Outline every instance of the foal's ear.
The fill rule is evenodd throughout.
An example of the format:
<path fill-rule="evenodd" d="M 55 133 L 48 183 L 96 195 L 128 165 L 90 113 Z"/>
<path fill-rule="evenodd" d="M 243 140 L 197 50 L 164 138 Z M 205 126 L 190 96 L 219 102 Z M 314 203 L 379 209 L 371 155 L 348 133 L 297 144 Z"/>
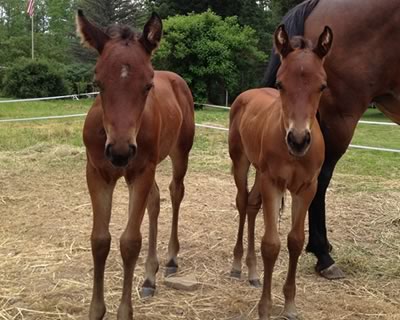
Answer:
<path fill-rule="evenodd" d="M 333 39 L 333 34 L 331 28 L 327 26 L 325 26 L 324 30 L 321 34 L 319 38 L 318 42 L 315 48 L 314 47 L 314 52 L 322 59 L 327 55 L 331 48 Z"/>
<path fill-rule="evenodd" d="M 145 25 L 144 28 L 140 41 L 148 52 L 149 52 L 151 55 L 158 46 L 160 42 L 162 34 L 162 30 L 163 28 L 161 18 L 154 12 L 153 11 L 152 15 Z"/>
<path fill-rule="evenodd" d="M 293 51 L 293 49 L 290 43 L 288 34 L 286 32 L 284 24 L 281 24 L 277 29 L 274 34 L 274 44 L 277 51 L 280 54 L 281 58 L 285 58 L 289 53 Z"/>
<path fill-rule="evenodd" d="M 83 11 L 79 9 L 76 18 L 77 33 L 81 39 L 81 43 L 86 46 L 91 47 L 97 50 L 101 54 L 103 50 L 106 43 L 110 38 L 108 35 L 99 28 L 91 23 L 87 19 L 84 15 Z"/>

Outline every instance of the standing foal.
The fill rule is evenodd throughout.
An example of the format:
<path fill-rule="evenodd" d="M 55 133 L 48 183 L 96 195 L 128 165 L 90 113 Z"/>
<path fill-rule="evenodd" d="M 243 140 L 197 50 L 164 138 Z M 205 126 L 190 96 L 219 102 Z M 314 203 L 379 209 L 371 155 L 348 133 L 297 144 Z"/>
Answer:
<path fill-rule="evenodd" d="M 142 294 L 146 296 L 154 294 L 156 273 L 159 265 L 156 251 L 157 231 L 157 223 L 160 207 L 159 189 L 155 181 L 156 165 L 169 156 L 172 162 L 173 176 L 170 186 L 173 213 L 172 228 L 168 251 L 167 274 L 177 271 L 177 256 L 179 248 L 177 224 L 180 204 L 184 195 L 184 177 L 187 171 L 188 155 L 193 143 L 194 129 L 194 112 L 192 95 L 185 81 L 177 75 L 169 72 L 154 72 L 151 62 L 151 55 L 158 45 L 162 35 L 162 22 L 155 13 L 147 22 L 142 35 L 137 35 L 127 27 L 112 27 L 105 33 L 87 20 L 81 11 L 78 11 L 77 22 L 78 31 L 83 42 L 99 52 L 95 73 L 97 83 L 101 91 L 89 112 L 84 125 L 83 137 L 87 152 L 87 181 L 93 209 L 93 226 L 91 240 L 94 265 L 94 284 L 89 319 L 102 319 L 106 311 L 104 299 L 104 274 L 105 264 L 110 248 L 111 237 L 109 227 L 113 191 L 119 178 L 124 177 L 129 188 L 129 213 L 127 225 L 120 239 L 120 247 L 123 263 L 124 274 L 122 298 L 119 306 L 117 318 L 121 320 L 132 319 L 133 312 L 131 303 L 133 272 L 140 252 L 142 240 L 140 229 L 146 207 L 149 215 L 149 248 L 146 263 L 146 276 L 143 285 Z"/>
<path fill-rule="evenodd" d="M 272 272 L 280 249 L 280 242 L 277 227 L 277 220 L 284 191 L 288 188 L 292 197 L 292 228 L 288 236 L 289 266 L 286 282 L 283 289 L 285 298 L 284 317 L 295 320 L 297 316 L 295 301 L 295 277 L 298 258 L 302 250 L 304 242 L 304 222 L 308 208 L 316 192 L 317 180 L 324 158 L 324 142 L 316 116 L 322 92 L 327 86 L 326 74 L 323 67 L 324 58 L 329 51 L 332 43 L 332 33 L 330 28 L 326 27 L 320 36 L 317 45 L 313 48 L 308 40 L 298 37 L 290 41 L 283 25 L 275 31 L 275 47 L 281 57 L 282 63 L 277 75 L 277 85 L 279 93 L 273 89 L 255 89 L 244 92 L 233 102 L 230 112 L 229 152 L 233 163 L 233 171 L 237 192 L 236 202 L 240 217 L 238 236 L 234 251 L 232 276 L 240 276 L 243 250 L 242 238 L 246 216 L 248 216 L 248 252 L 246 260 L 248 266 L 250 284 L 259 285 L 256 267 L 256 259 L 254 249 L 254 226 L 257 213 L 263 203 L 265 232 L 262 241 L 261 248 L 264 266 L 264 278 L 263 291 L 259 306 L 259 319 L 270 319 L 272 306 L 271 291 Z M 248 171 L 251 163 L 256 169 L 256 179 L 249 194 L 247 187 Z"/>

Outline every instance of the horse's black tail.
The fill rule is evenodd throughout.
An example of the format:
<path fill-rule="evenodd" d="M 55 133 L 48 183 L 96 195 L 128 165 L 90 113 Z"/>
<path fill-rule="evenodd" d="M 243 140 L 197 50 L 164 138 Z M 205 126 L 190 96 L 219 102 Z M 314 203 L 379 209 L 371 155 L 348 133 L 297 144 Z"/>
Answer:
<path fill-rule="evenodd" d="M 293 8 L 286 14 L 282 20 L 282 23 L 285 24 L 285 28 L 290 38 L 294 36 L 304 36 L 304 30 L 305 22 L 307 18 L 319 2 L 319 0 L 307 0 Z M 276 74 L 278 69 L 280 65 L 280 59 L 278 54 L 276 54 L 274 48 L 272 50 L 267 69 L 264 75 L 264 78 L 262 84 L 263 87 L 274 87 L 276 80 Z"/>

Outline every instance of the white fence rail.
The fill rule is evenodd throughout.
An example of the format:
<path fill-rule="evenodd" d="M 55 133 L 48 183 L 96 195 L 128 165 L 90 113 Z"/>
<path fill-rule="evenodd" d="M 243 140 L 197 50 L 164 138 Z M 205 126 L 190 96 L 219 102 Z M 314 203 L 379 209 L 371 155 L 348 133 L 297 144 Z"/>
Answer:
<path fill-rule="evenodd" d="M 90 97 L 99 93 L 97 92 L 92 92 L 88 93 L 80 94 L 40 98 L 25 99 L 7 100 L 0 100 L 0 104 L 9 103 L 25 102 L 44 101 L 62 99 L 67 99 L 71 98 L 77 100 L 81 97 Z M 22 122 L 43 120 L 61 119 L 83 117 L 87 114 L 71 114 L 69 115 L 50 116 L 34 117 L 24 118 L 4 119 L 0 119 L 0 123 Z M 350 144 L 349 147 L 352 148 L 364 150 L 368 150 L 386 152 L 400 153 L 400 149 L 387 148 L 367 146 L 357 145 Z M 397 124 L 390 122 L 367 121 L 361 120 L 358 122 L 362 124 L 377 125 L 392 126 L 396 126 Z M 229 131 L 229 129 L 224 127 L 209 125 L 195 123 L 197 127 L 205 128 L 223 131 Z M 229 107 L 210 104 L 198 103 L 195 102 L 196 105 L 201 105 L 207 107 L 227 110 L 231 109 Z"/>

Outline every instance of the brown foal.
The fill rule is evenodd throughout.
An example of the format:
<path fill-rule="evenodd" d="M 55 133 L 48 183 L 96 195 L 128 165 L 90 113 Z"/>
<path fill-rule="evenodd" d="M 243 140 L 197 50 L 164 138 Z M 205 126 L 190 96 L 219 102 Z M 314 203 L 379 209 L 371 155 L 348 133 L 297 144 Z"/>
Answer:
<path fill-rule="evenodd" d="M 310 42 L 300 37 L 293 38 L 291 42 L 282 24 L 275 33 L 275 48 L 281 57 L 282 63 L 277 75 L 277 85 L 279 92 L 274 89 L 255 89 L 244 92 L 233 103 L 230 113 L 229 149 L 233 165 L 233 173 L 237 191 L 236 202 L 240 217 L 238 236 L 234 251 L 232 275 L 240 278 L 243 249 L 243 227 L 248 216 L 248 250 L 246 260 L 250 282 L 254 285 L 259 285 L 254 247 L 254 229 L 255 219 L 262 202 L 265 231 L 261 244 L 261 249 L 264 266 L 264 277 L 263 290 L 259 305 L 259 319 L 270 319 L 272 307 L 271 290 L 272 273 L 280 248 L 280 242 L 277 226 L 277 222 L 282 198 L 286 189 L 290 191 L 292 198 L 292 227 L 287 240 L 289 252 L 289 267 L 284 289 L 285 303 L 283 316 L 289 319 L 296 319 L 297 313 L 294 299 L 296 287 L 295 282 L 297 263 L 304 244 L 304 226 L 306 214 L 317 188 L 317 180 L 324 158 L 324 142 L 316 116 L 321 95 L 327 84 L 326 74 L 323 67 L 324 58 L 331 48 L 332 34 L 330 27 L 326 27 L 320 36 L 316 46 L 312 47 Z M 249 193 L 247 186 L 250 163 L 256 168 L 255 182 Z"/>
<path fill-rule="evenodd" d="M 141 35 L 136 34 L 127 27 L 115 26 L 105 32 L 88 21 L 81 11 L 77 11 L 77 26 L 82 42 L 97 50 L 99 54 L 96 66 L 96 81 L 101 91 L 89 112 L 84 125 L 83 137 L 87 152 L 87 182 L 93 209 L 93 226 L 91 240 L 94 268 L 94 284 L 89 316 L 90 319 L 102 319 L 106 311 L 104 296 L 104 277 L 105 263 L 110 249 L 111 237 L 109 230 L 113 191 L 119 178 L 124 177 L 129 188 L 129 202 L 128 221 L 125 229 L 120 238 L 120 249 L 123 262 L 124 275 L 122 297 L 118 310 L 117 318 L 121 320 L 132 319 L 133 313 L 131 299 L 133 274 L 142 244 L 142 238 L 140 230 L 146 207 L 149 215 L 149 243 L 148 254 L 145 266 L 146 273 L 141 294 L 145 296 L 154 294 L 156 277 L 159 265 L 156 246 L 157 236 L 157 224 L 160 207 L 160 197 L 155 175 L 157 165 L 169 155 L 172 162 L 173 176 L 170 188 L 173 214 L 166 273 L 170 274 L 177 271 L 177 255 L 179 250 L 178 233 L 178 219 L 180 204 L 184 195 L 184 179 L 187 169 L 189 152 L 193 144 L 194 130 L 194 113 L 193 100 L 190 90 L 184 80 L 174 73 L 153 71 L 150 57 L 159 44 L 162 33 L 162 22 L 155 13 L 147 22 Z"/>

